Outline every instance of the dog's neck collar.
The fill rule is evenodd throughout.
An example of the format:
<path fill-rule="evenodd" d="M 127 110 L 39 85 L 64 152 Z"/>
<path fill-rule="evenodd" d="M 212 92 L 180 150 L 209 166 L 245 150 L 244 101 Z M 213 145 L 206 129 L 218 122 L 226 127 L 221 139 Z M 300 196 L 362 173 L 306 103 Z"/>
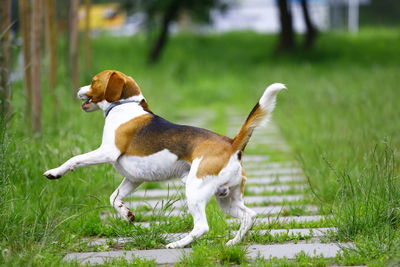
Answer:
<path fill-rule="evenodd" d="M 138 103 L 138 105 L 141 101 L 142 100 L 138 101 L 140 100 L 135 100 L 129 99 L 131 100 L 122 100 L 114 102 L 109 105 L 104 112 L 105 116 L 106 117 L 107 117 L 110 111 L 115 107 L 123 104 L 130 103 Z"/>

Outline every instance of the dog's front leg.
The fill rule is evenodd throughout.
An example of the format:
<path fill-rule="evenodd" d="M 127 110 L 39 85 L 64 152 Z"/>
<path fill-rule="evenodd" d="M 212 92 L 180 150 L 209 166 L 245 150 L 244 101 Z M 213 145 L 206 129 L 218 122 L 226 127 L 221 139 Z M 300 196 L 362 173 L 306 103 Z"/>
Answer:
<path fill-rule="evenodd" d="M 72 171 L 79 167 L 104 163 L 112 163 L 118 158 L 119 154 L 118 152 L 101 147 L 93 151 L 83 154 L 75 156 L 70 159 L 60 166 L 56 168 L 46 171 L 43 175 L 49 179 L 58 179 L 69 171 Z"/>

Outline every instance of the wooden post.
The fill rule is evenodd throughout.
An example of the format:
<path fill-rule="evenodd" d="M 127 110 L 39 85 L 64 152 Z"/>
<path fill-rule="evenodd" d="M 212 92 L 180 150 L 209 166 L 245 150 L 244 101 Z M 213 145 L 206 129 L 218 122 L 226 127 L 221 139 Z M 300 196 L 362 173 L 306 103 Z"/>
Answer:
<path fill-rule="evenodd" d="M 56 88 L 57 76 L 57 66 L 58 68 L 57 61 L 57 21 L 55 13 L 55 0 L 45 0 L 46 5 L 45 9 L 46 41 L 46 46 L 49 51 L 49 65 L 48 69 L 49 73 L 49 85 L 50 93 L 55 97 L 54 90 L 55 86 Z"/>
<path fill-rule="evenodd" d="M 40 62 L 41 54 L 42 21 L 43 0 L 36 0 L 32 2 L 31 23 L 31 79 L 32 97 L 31 101 L 32 105 L 32 129 L 35 134 L 39 134 L 41 131 L 41 113 L 42 109 L 41 88 L 41 66 Z"/>
<path fill-rule="evenodd" d="M 31 55 L 30 46 L 30 8 L 29 1 L 23 0 L 19 0 L 19 14 L 20 30 L 20 34 L 22 38 L 22 48 L 24 60 L 24 88 L 26 100 L 26 108 L 25 110 L 26 114 L 26 118 L 28 118 L 30 118 L 31 110 L 32 89 L 31 88 L 32 83 L 31 82 L 31 70 L 30 53 Z M 29 124 L 31 121 L 28 119 Z"/>
<path fill-rule="evenodd" d="M 76 97 L 76 91 L 79 85 L 79 31 L 78 27 L 79 19 L 78 14 L 79 4 L 79 0 L 71 0 L 70 12 L 69 17 L 70 15 L 70 27 L 69 58 L 71 81 L 71 91 L 74 98 Z"/>
<path fill-rule="evenodd" d="M 56 92 L 57 80 L 57 71 L 58 67 L 57 52 L 57 28 L 58 24 L 55 12 L 56 10 L 55 4 L 55 0 L 45 0 L 45 24 L 46 48 L 49 53 L 48 62 L 48 91 L 51 98 L 53 113 L 52 111 L 52 116 L 55 124 L 57 122 L 58 112 L 57 112 L 59 105 Z"/>
<path fill-rule="evenodd" d="M 0 118 L 6 119 L 10 114 L 10 99 L 11 95 L 10 80 L 10 75 L 11 71 L 10 69 L 11 47 L 10 31 L 11 27 L 11 0 L 5 0 L 0 6 L 0 109 Z"/>
<path fill-rule="evenodd" d="M 90 71 L 92 66 L 92 54 L 91 35 L 91 27 L 90 23 L 91 19 L 90 13 L 91 9 L 91 0 L 85 0 L 85 32 L 84 36 L 85 56 L 85 67 L 86 71 Z"/>

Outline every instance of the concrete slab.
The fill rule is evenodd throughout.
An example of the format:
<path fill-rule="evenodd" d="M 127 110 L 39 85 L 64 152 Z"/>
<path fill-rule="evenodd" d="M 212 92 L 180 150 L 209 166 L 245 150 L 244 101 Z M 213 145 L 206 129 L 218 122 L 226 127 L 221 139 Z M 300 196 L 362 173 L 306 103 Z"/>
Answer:
<path fill-rule="evenodd" d="M 267 214 L 267 213 L 262 214 L 258 213 L 261 215 L 273 215 L 268 217 L 257 217 L 255 224 L 265 224 L 277 222 L 281 223 L 285 223 L 285 224 L 293 222 L 318 222 L 324 219 L 329 219 L 329 216 L 318 215 L 300 216 L 279 216 L 277 212 L 275 215 L 271 213 Z M 165 222 L 154 221 L 150 222 L 146 221 L 144 222 L 133 222 L 132 226 L 147 228 L 151 227 L 152 224 L 157 225 Z M 232 218 L 227 220 L 228 223 L 239 223 L 239 219 Z M 120 216 L 114 213 L 112 214 L 104 215 L 100 218 L 105 219 L 105 215 L 108 217 L 113 216 L 119 217 Z M 180 210 L 178 215 L 184 214 Z M 268 210 L 264 210 L 260 212 L 267 211 Z"/>
<path fill-rule="evenodd" d="M 150 210 L 147 212 L 141 212 L 142 215 L 151 215 L 154 213 L 158 215 L 163 213 L 167 216 L 178 216 L 182 215 L 187 212 L 186 205 L 186 200 L 181 200 L 177 201 L 167 207 L 165 202 L 161 200 L 149 200 L 144 202 L 138 201 L 126 202 L 126 205 L 133 210 L 139 207 L 147 207 L 152 210 Z M 310 212 L 318 212 L 318 206 L 308 205 L 287 205 L 285 206 L 255 206 L 249 207 L 253 210 L 262 216 L 273 214 L 278 214 L 285 210 L 289 210 L 293 208 L 300 208 L 305 211 Z M 247 203 L 260 203 L 265 202 L 272 199 L 271 198 L 254 196 L 254 198 L 249 196 L 250 197 L 245 197 Z M 104 219 L 107 215 L 110 216 L 118 216 L 115 214 L 108 213 L 110 214 L 104 214 Z M 277 200 L 277 198 L 272 198 L 273 201 Z"/>
<path fill-rule="evenodd" d="M 120 258 L 124 258 L 129 261 L 135 258 L 143 258 L 149 260 L 155 260 L 157 264 L 172 264 L 178 262 L 181 257 L 182 257 L 183 253 L 188 253 L 192 251 L 189 247 L 185 249 L 158 249 L 146 250 L 126 251 L 122 250 L 116 251 L 98 252 L 94 252 L 72 253 L 66 255 L 62 260 L 67 262 L 76 261 L 80 264 L 91 264 L 89 265 L 98 264 L 102 264 L 108 260 L 116 259 Z"/>
<path fill-rule="evenodd" d="M 318 207 L 311 205 L 294 205 L 290 206 L 256 206 L 248 207 L 257 212 L 258 216 L 278 215 L 286 210 L 289 210 L 293 208 L 300 208 L 307 212 L 318 212 Z M 145 215 L 148 216 L 153 214 L 157 215 L 172 216 L 183 216 L 189 212 L 185 209 L 183 204 L 181 207 L 175 207 L 171 209 L 167 209 L 163 210 L 155 206 L 154 210 L 151 210 L 147 212 L 141 212 L 141 215 Z M 131 208 L 137 206 L 138 207 L 145 203 L 135 202 L 127 202 L 127 206 Z M 102 214 L 100 218 L 105 219 L 111 216 L 121 217 L 115 213 L 108 213 L 106 214 Z"/>
<path fill-rule="evenodd" d="M 263 174 L 260 178 L 260 176 L 256 177 L 248 177 L 246 184 L 246 185 L 253 184 L 263 184 L 267 185 L 273 183 L 278 183 L 297 182 L 306 182 L 305 178 L 303 176 L 299 175 L 285 175 L 273 177 L 269 176 L 265 176 Z"/>
<path fill-rule="evenodd" d="M 291 190 L 301 190 L 305 188 L 306 186 L 302 184 L 294 185 L 287 185 L 284 184 L 280 185 L 275 185 L 255 186 L 246 186 L 245 190 L 247 191 L 245 192 L 249 192 L 253 193 L 258 194 L 265 192 L 271 192 L 282 193 Z"/>
<path fill-rule="evenodd" d="M 120 237 L 116 238 L 86 238 L 82 240 L 82 242 L 86 242 L 89 247 L 102 246 L 109 243 L 120 245 L 123 245 L 132 241 L 132 237 Z M 163 236 L 170 242 L 171 242 L 178 239 L 189 233 L 167 233 Z"/>
<path fill-rule="evenodd" d="M 281 213 L 285 210 L 288 210 L 296 208 L 300 208 L 305 211 L 308 212 L 316 212 L 318 211 L 318 207 L 317 206 L 309 205 L 305 205 L 301 206 L 297 205 L 293 205 L 289 206 L 258 206 L 248 207 L 250 208 L 254 211 L 258 213 L 258 215 L 263 216 L 269 215 L 272 214 L 277 214 Z"/>
<path fill-rule="evenodd" d="M 255 224 L 265 224 L 277 222 L 281 223 L 285 223 L 298 222 L 298 223 L 303 222 L 317 222 L 328 218 L 330 217 L 319 215 L 313 215 L 309 216 L 281 216 L 265 217 L 267 218 L 260 217 L 256 219 Z M 239 219 L 228 219 L 227 221 L 230 223 L 239 223 Z"/>
<path fill-rule="evenodd" d="M 249 207 L 253 210 L 258 213 L 259 216 L 263 216 L 282 213 L 285 210 L 289 210 L 292 208 L 297 208 L 295 207 L 301 208 L 306 211 L 309 212 L 314 212 L 318 211 L 318 207 L 309 205 L 306 205 L 302 206 L 257 206 Z M 176 209 L 161 211 L 163 210 L 156 210 L 143 213 L 141 214 L 147 215 L 151 215 L 154 213 L 158 215 L 164 214 L 166 216 L 181 216 L 188 213 L 188 210 L 175 208 Z"/>
<path fill-rule="evenodd" d="M 329 232 L 333 232 L 337 230 L 337 228 L 331 227 L 329 228 L 313 228 L 293 229 L 281 229 L 261 230 L 257 233 L 266 235 L 264 234 L 278 235 L 283 234 L 294 235 L 298 235 L 305 236 L 310 235 L 313 237 L 321 237 L 328 233 Z"/>
<path fill-rule="evenodd" d="M 302 169 L 298 168 L 293 168 L 287 167 L 289 168 L 271 169 L 263 169 L 262 165 L 261 167 L 260 165 L 260 169 L 256 170 L 248 171 L 245 173 L 249 176 L 268 176 L 287 175 L 297 175 L 302 173 Z"/>
<path fill-rule="evenodd" d="M 178 209 L 173 209 L 171 210 L 163 210 L 165 211 L 159 210 L 151 211 L 143 213 L 141 214 L 148 215 L 152 215 L 153 213 L 157 215 L 172 216 L 182 216 L 187 213 L 188 213 L 188 210 Z"/>
<path fill-rule="evenodd" d="M 298 165 L 297 163 L 293 161 L 273 162 L 268 162 L 260 164 L 260 163 L 256 161 L 252 161 L 247 159 L 247 157 L 246 153 L 243 157 L 243 164 L 246 169 L 246 170 L 251 169 L 258 169 L 261 167 L 264 169 L 278 169 L 291 167 L 293 168 L 297 167 L 298 169 Z"/>
<path fill-rule="evenodd" d="M 160 222 L 134 222 L 133 225 L 135 226 L 139 226 L 144 228 L 148 228 L 151 227 L 152 224 L 160 224 Z"/>
<path fill-rule="evenodd" d="M 282 183 L 296 181 L 306 181 L 305 176 L 297 174 L 295 175 L 259 175 L 248 171 L 248 177 L 246 185 L 251 184 L 268 184 L 278 182 Z M 157 189 L 139 190 L 131 194 L 132 197 L 151 196 L 151 194 L 161 196 L 165 196 L 169 188 L 169 193 L 177 192 L 181 191 L 184 192 L 185 186 L 181 181 L 176 180 L 166 183 L 159 183 L 162 189 Z M 147 194 L 143 193 L 146 191 L 152 191 L 155 190 L 165 190 L 161 191 L 150 192 Z M 140 192 L 137 195 L 136 192 Z"/>
<path fill-rule="evenodd" d="M 331 258 L 335 257 L 338 252 L 340 252 L 342 247 L 348 247 L 346 248 L 354 247 L 354 245 L 350 243 L 322 243 L 300 244 L 290 244 L 262 245 L 251 245 L 248 249 L 248 254 L 250 258 L 254 259 L 258 257 L 262 257 L 268 259 L 275 257 L 280 258 L 294 259 L 297 253 L 303 252 L 310 256 L 322 256 L 325 258 Z"/>
<path fill-rule="evenodd" d="M 251 140 L 248 146 L 253 146 L 251 147 L 259 148 L 261 144 L 261 146 L 265 146 L 269 148 L 280 149 L 284 150 L 289 148 L 284 142 L 280 141 L 278 141 L 274 138 L 270 137 L 267 137 L 262 139 L 256 140 Z"/>
<path fill-rule="evenodd" d="M 129 261 L 135 258 L 143 258 L 149 260 L 154 260 L 158 264 L 173 264 L 179 262 L 179 261 L 184 253 L 189 253 L 193 250 L 189 248 L 183 249 L 162 249 L 142 250 L 126 251 L 122 250 L 103 252 L 94 252 L 72 253 L 66 255 L 62 260 L 68 262 L 75 261 L 81 264 L 102 264 L 109 260 L 123 258 Z M 285 244 L 263 245 L 256 244 L 249 246 L 247 250 L 249 258 L 253 260 L 259 257 L 267 259 L 274 258 L 281 258 L 294 259 L 297 253 L 303 252 L 310 256 L 322 256 L 325 258 L 333 258 L 343 248 L 352 248 L 355 246 L 350 243 L 298 243 L 296 244 L 290 243 Z"/>
<path fill-rule="evenodd" d="M 263 162 L 263 164 L 267 163 L 268 159 L 269 161 L 269 156 L 265 155 L 261 155 L 249 154 L 251 155 L 244 154 L 243 158 L 244 162 L 255 162 L 259 163 Z"/>
<path fill-rule="evenodd" d="M 333 228 L 315 228 L 293 229 L 274 229 L 255 231 L 252 230 L 248 233 L 257 233 L 261 235 L 271 234 L 273 236 L 285 234 L 292 235 L 296 235 L 318 237 L 324 236 L 328 232 L 336 231 L 338 229 L 331 227 Z M 120 237 L 116 238 L 86 238 L 81 241 L 87 243 L 88 246 L 93 247 L 98 246 L 102 246 L 108 243 L 112 243 L 120 245 L 123 245 L 130 242 L 133 239 L 130 237 Z M 178 239 L 184 237 L 187 233 L 166 233 L 165 238 L 170 242 Z M 236 231 L 232 231 L 231 234 L 234 235 L 238 232 Z"/>
<path fill-rule="evenodd" d="M 308 216 L 278 216 L 268 217 L 266 218 L 260 217 L 256 219 L 255 224 L 269 223 L 278 222 L 282 223 L 299 222 L 318 222 L 325 219 L 329 219 L 329 216 L 315 215 L 312 215 Z M 151 224 L 160 224 L 161 222 L 135 222 L 131 225 L 147 228 L 151 226 Z M 239 219 L 228 219 L 227 222 L 230 223 L 239 223 Z"/>
<path fill-rule="evenodd" d="M 272 203 L 290 202 L 303 200 L 305 196 L 301 195 L 273 195 L 269 196 L 244 196 L 244 199 L 245 203 L 250 204 Z"/>
<path fill-rule="evenodd" d="M 156 200 L 152 199 L 154 200 L 136 201 L 132 201 L 124 203 L 128 206 L 128 208 L 134 209 L 138 207 L 145 206 L 150 208 L 153 209 L 158 208 L 156 209 L 171 208 L 175 208 L 180 209 L 186 206 L 186 200 L 182 199 L 176 200 Z"/>
<path fill-rule="evenodd" d="M 299 201 L 304 199 L 303 195 L 272 195 L 270 196 L 245 196 L 244 199 L 245 203 L 249 204 L 272 203 Z M 127 202 L 128 207 L 134 208 L 140 206 L 147 205 L 151 207 L 161 207 L 165 206 L 168 201 L 168 199 L 165 203 L 163 200 L 149 200 L 145 201 L 135 201 Z M 180 208 L 184 207 L 186 202 L 184 198 L 173 203 L 173 207 Z"/>
<path fill-rule="evenodd" d="M 168 189 L 158 189 L 140 190 L 136 191 L 131 194 L 130 193 L 130 197 L 140 197 L 142 198 L 147 197 L 151 198 L 152 197 L 173 197 L 175 198 L 180 196 L 185 193 L 184 192 L 178 188 L 172 188 Z"/>

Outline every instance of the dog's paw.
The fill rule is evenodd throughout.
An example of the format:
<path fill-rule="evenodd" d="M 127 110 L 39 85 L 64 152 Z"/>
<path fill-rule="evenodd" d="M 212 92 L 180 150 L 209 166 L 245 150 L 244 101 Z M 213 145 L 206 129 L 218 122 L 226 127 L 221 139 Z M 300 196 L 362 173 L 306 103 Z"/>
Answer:
<path fill-rule="evenodd" d="M 58 179 L 62 177 L 63 173 L 61 173 L 58 169 L 57 167 L 56 169 L 52 169 L 47 171 L 44 173 L 43 172 L 43 176 L 44 176 L 49 179 L 53 180 L 54 179 Z"/>
<path fill-rule="evenodd" d="M 178 241 L 177 242 L 173 242 L 166 245 L 166 248 L 171 249 L 184 247 L 180 245 Z"/>
<path fill-rule="evenodd" d="M 237 240 L 233 239 L 229 240 L 226 244 L 226 246 L 230 247 L 235 245 L 239 242 Z"/>

